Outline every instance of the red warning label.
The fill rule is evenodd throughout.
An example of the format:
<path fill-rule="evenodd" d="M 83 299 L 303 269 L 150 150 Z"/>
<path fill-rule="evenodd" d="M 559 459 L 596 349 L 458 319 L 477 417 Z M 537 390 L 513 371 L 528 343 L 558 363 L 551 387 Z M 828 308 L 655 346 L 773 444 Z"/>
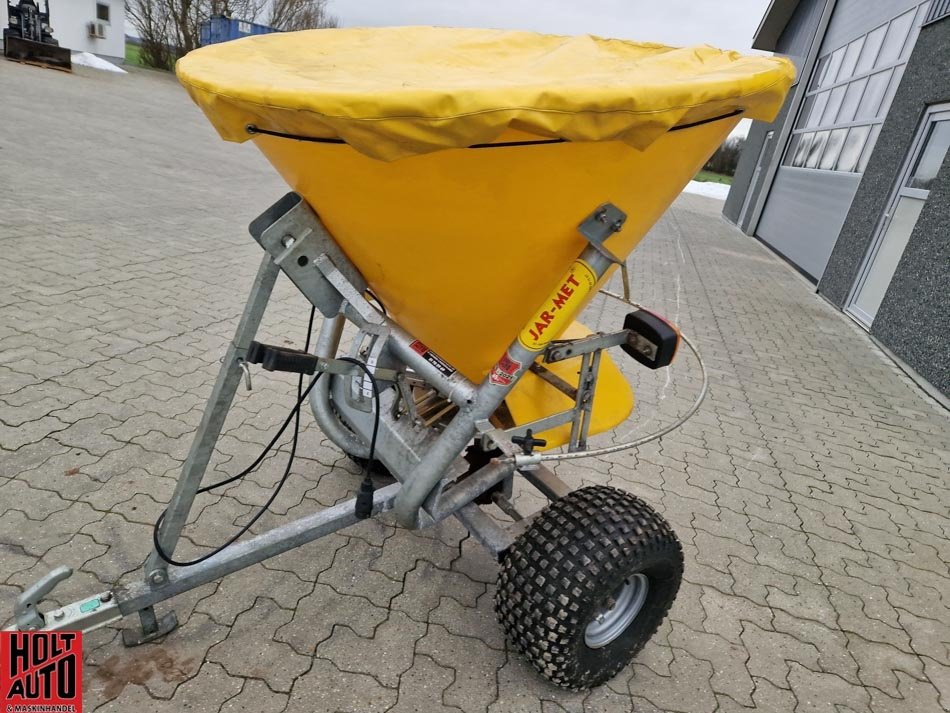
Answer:
<path fill-rule="evenodd" d="M 423 357 L 428 363 L 434 367 L 441 373 L 446 376 L 451 376 L 456 370 L 449 364 L 419 340 L 414 340 L 410 345 L 411 349 Z"/>
<path fill-rule="evenodd" d="M 522 363 L 515 360 L 506 352 L 500 360 L 495 364 L 490 373 L 489 377 L 490 383 L 501 386 L 508 386 L 512 384 L 516 375 L 522 367 Z"/>

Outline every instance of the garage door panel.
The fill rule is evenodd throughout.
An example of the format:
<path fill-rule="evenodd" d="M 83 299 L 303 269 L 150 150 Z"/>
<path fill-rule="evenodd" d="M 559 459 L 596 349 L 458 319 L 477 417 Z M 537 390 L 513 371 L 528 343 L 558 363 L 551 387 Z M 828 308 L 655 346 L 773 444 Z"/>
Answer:
<path fill-rule="evenodd" d="M 859 174 L 803 169 L 782 166 L 777 173 L 770 193 L 781 195 L 781 200 L 768 200 L 755 234 L 816 281 L 821 277 L 835 244 L 860 181 Z"/>

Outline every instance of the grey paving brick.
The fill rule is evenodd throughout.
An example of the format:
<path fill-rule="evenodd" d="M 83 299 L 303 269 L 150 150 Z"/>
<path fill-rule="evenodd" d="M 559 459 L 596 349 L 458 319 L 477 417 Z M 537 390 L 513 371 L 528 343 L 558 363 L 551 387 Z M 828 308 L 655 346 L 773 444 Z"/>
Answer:
<path fill-rule="evenodd" d="M 868 690 L 847 682 L 836 675 L 812 671 L 795 662 L 790 662 L 788 679 L 791 689 L 797 700 L 796 712 L 809 713 L 837 713 L 844 707 L 857 713 L 870 710 L 870 695 Z"/>
<path fill-rule="evenodd" d="M 318 656 L 332 660 L 342 670 L 371 675 L 386 687 L 397 687 L 400 676 L 413 665 L 413 644 L 426 633 L 426 625 L 413 620 L 401 612 L 392 612 L 387 620 L 377 626 L 371 638 L 363 638 L 347 627 L 336 627 L 331 637 L 318 645 L 316 651 Z"/>
<path fill-rule="evenodd" d="M 745 623 L 741 637 L 742 641 L 750 655 L 747 667 L 752 676 L 764 678 L 779 688 L 789 688 L 788 678 L 789 662 L 806 662 L 812 670 L 817 670 L 820 652 L 815 645 L 801 640 L 792 635 L 781 632 L 763 630 L 754 624 Z"/>
<path fill-rule="evenodd" d="M 238 616 L 255 605 L 255 592 L 266 596 L 284 610 L 295 611 L 301 599 L 311 593 L 313 585 L 304 581 L 291 572 L 266 568 L 259 564 L 243 570 L 230 577 L 221 580 L 213 594 L 201 600 L 196 606 L 196 610 L 207 614 L 215 621 L 226 626 L 232 626 Z"/>
<path fill-rule="evenodd" d="M 398 595 L 402 588 L 401 582 L 394 580 L 370 568 L 373 561 L 381 556 L 382 552 L 381 548 L 371 546 L 361 539 L 353 538 L 344 546 L 336 551 L 332 567 L 318 575 L 318 582 L 331 585 L 338 593 L 365 596 L 377 606 L 388 606 L 392 598 Z"/>
<path fill-rule="evenodd" d="M 293 619 L 277 629 L 274 639 L 290 644 L 299 654 L 311 655 L 318 645 L 329 638 L 337 626 L 346 627 L 357 635 L 367 638 L 372 638 L 378 626 L 388 618 L 388 609 L 376 606 L 363 597 L 344 595 L 325 584 L 316 583 L 311 593 L 300 600 L 295 609 Z"/>
<path fill-rule="evenodd" d="M 125 688 L 121 699 L 114 698 L 104 705 L 98 707 L 97 710 L 112 713 L 124 713 L 128 711 L 139 711 L 143 713 L 170 713 L 186 710 L 196 713 L 217 713 L 227 701 L 239 693 L 244 682 L 240 679 L 229 676 L 220 665 L 211 662 L 203 664 L 198 674 L 178 686 L 171 698 L 154 698 L 143 686 L 132 684 Z M 108 690 L 104 696 L 108 698 Z"/>
<path fill-rule="evenodd" d="M 289 697 L 285 694 L 277 693 L 271 690 L 264 681 L 252 679 L 245 679 L 240 693 L 224 702 L 218 712 L 223 713 L 280 713 L 286 708 Z"/>
<path fill-rule="evenodd" d="M 417 620 L 422 621 L 427 620 L 430 612 L 438 606 L 443 597 L 451 597 L 463 606 L 474 607 L 478 598 L 485 590 L 485 585 L 474 581 L 463 574 L 441 569 L 426 561 L 421 561 L 405 575 L 402 591 L 392 601 L 393 608 L 405 612 Z"/>
<path fill-rule="evenodd" d="M 670 677 L 659 676 L 650 669 L 633 664 L 635 674 L 628 684 L 632 695 L 644 698 L 661 710 L 668 711 L 699 713 L 715 711 L 718 706 L 711 682 L 714 669 L 710 662 L 695 658 L 686 651 L 677 650 L 670 668 Z"/>
<path fill-rule="evenodd" d="M 275 630 L 292 618 L 292 612 L 279 608 L 275 602 L 268 598 L 260 597 L 254 602 L 253 606 L 238 616 L 225 639 L 210 649 L 207 654 L 208 660 L 220 663 L 230 675 L 267 680 L 269 686 L 279 692 L 289 692 L 296 678 L 310 668 L 310 658 L 296 653 L 288 644 L 272 640 Z"/>
<path fill-rule="evenodd" d="M 496 677 L 498 684 L 498 695 L 488 708 L 489 713 L 500 713 L 510 711 L 514 713 L 540 713 L 545 702 L 555 704 L 558 708 L 568 711 L 580 710 L 586 695 L 582 693 L 576 693 L 555 689 L 535 677 L 530 676 L 531 667 L 519 658 L 512 657 L 497 672 Z"/>
<path fill-rule="evenodd" d="M 439 605 L 430 611 L 427 618 L 429 622 L 440 624 L 453 634 L 465 637 L 476 638 L 492 648 L 503 650 L 505 646 L 503 633 L 497 623 L 494 612 L 495 587 L 490 587 L 478 598 L 475 607 L 464 606 L 451 596 L 443 596 L 440 600 Z"/>
<path fill-rule="evenodd" d="M 339 671 L 329 660 L 319 658 L 314 660 L 312 668 L 296 681 L 287 706 L 283 713 L 384 713 L 397 703 L 398 690 L 385 687 L 370 675 Z"/>
<path fill-rule="evenodd" d="M 171 698 L 180 685 L 192 678 L 203 668 L 205 656 L 212 646 L 227 635 L 227 629 L 219 626 L 205 616 L 198 615 L 190 618 L 189 624 L 193 637 L 170 639 L 160 644 L 149 644 L 133 650 L 123 649 L 118 637 L 114 637 L 108 645 L 86 652 L 84 664 L 84 695 L 94 711 L 101 704 L 126 694 L 131 695 L 136 687 L 144 687 L 152 697 Z"/>
<path fill-rule="evenodd" d="M 444 627 L 430 623 L 427 634 L 416 643 L 416 651 L 429 656 L 441 666 L 455 670 L 455 681 L 444 691 L 443 700 L 447 705 L 458 707 L 464 710 L 485 710 L 498 696 L 496 672 L 507 661 L 505 654 L 492 649 L 479 639 L 452 635 Z"/>
<path fill-rule="evenodd" d="M 392 713 L 417 713 L 424 711 L 435 713 L 459 713 L 460 708 L 446 706 L 442 700 L 445 690 L 454 680 L 454 673 L 452 669 L 439 666 L 429 656 L 417 655 L 411 668 L 400 677 L 399 696 L 395 706 L 388 710 Z"/>

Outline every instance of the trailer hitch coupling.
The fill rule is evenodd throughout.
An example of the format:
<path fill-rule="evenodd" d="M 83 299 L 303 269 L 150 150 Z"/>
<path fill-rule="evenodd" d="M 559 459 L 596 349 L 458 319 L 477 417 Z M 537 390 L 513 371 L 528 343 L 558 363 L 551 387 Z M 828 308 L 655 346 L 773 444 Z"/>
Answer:
<path fill-rule="evenodd" d="M 101 593 L 93 597 L 70 604 L 58 609 L 54 609 L 44 614 L 38 609 L 41 602 L 50 595 L 57 585 L 72 576 L 73 570 L 65 565 L 54 569 L 21 593 L 15 604 L 15 630 L 25 631 L 44 630 L 75 630 L 77 621 L 83 621 L 82 629 L 86 631 L 117 621 L 122 617 L 111 591 Z"/>

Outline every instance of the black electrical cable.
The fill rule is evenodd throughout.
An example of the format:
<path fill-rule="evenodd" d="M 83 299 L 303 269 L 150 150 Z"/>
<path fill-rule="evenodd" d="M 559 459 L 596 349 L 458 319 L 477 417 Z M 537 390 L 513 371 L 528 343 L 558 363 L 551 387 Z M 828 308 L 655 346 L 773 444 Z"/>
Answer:
<path fill-rule="evenodd" d="M 388 312 L 383 302 L 371 289 L 367 288 L 365 293 L 378 305 L 384 316 L 388 316 Z"/>
<path fill-rule="evenodd" d="M 187 561 L 180 561 L 174 559 L 164 551 L 159 540 L 159 534 L 166 512 L 162 512 L 153 529 L 153 544 L 156 552 L 161 559 L 169 564 L 180 567 L 192 566 L 200 563 L 218 554 L 234 543 L 242 536 L 264 515 L 276 498 L 289 477 L 295 456 L 299 433 L 295 432 L 284 473 L 265 504 L 258 511 L 251 520 L 240 529 L 235 535 L 222 545 L 211 552 L 196 559 Z M 299 427 L 299 411 L 301 405 L 317 382 L 322 374 L 322 371 L 316 375 L 307 388 L 300 396 L 291 414 L 296 416 Z M 269 450 L 265 449 L 255 462 L 259 463 Z M 216 485 L 232 482 L 237 478 L 230 478 Z M 247 470 L 241 474 L 245 475 L 251 470 Z M 198 492 L 207 492 L 206 488 Z"/>
<path fill-rule="evenodd" d="M 213 484 L 198 489 L 196 493 L 204 493 L 231 483 L 244 477 L 256 469 L 272 449 L 276 442 L 284 432 L 292 419 L 296 422 L 290 451 L 284 472 L 267 501 L 249 521 L 229 540 L 209 553 L 193 560 L 183 561 L 173 559 L 161 546 L 159 533 L 167 511 L 163 511 L 153 527 L 153 544 L 155 551 L 164 562 L 179 567 L 193 566 L 207 560 L 225 550 L 246 533 L 269 509 L 289 477 L 294 460 L 299 437 L 300 409 L 304 401 L 318 381 L 323 372 L 318 372 L 304 391 L 303 389 L 303 374 L 298 375 L 297 394 L 297 402 L 278 431 L 251 465 L 240 473 Z M 316 308 L 311 307 L 304 351 L 309 351 Z"/>
<path fill-rule="evenodd" d="M 372 515 L 374 486 L 370 474 L 370 470 L 375 458 L 376 445 L 381 413 L 379 386 L 374 374 L 365 363 L 357 359 L 349 357 L 341 357 L 340 360 L 353 364 L 360 368 L 369 379 L 372 385 L 374 398 L 374 423 L 369 446 L 368 457 L 363 464 L 361 485 L 356 497 L 355 510 L 356 516 L 360 519 L 365 519 Z"/>
<path fill-rule="evenodd" d="M 299 415 L 302 399 L 306 397 L 316 380 L 308 388 L 306 394 L 301 392 L 304 375 L 298 375 L 297 394 L 298 403 L 295 408 L 290 412 L 278 431 L 264 449 L 250 465 L 238 474 L 212 484 L 197 489 L 198 494 L 204 493 L 232 483 L 245 477 L 256 469 L 272 449 L 289 424 L 291 419 L 295 419 L 295 428 L 293 440 L 293 447 L 295 451 L 299 428 Z M 309 352 L 316 309 L 311 307 L 304 349 L 305 352 Z"/>

